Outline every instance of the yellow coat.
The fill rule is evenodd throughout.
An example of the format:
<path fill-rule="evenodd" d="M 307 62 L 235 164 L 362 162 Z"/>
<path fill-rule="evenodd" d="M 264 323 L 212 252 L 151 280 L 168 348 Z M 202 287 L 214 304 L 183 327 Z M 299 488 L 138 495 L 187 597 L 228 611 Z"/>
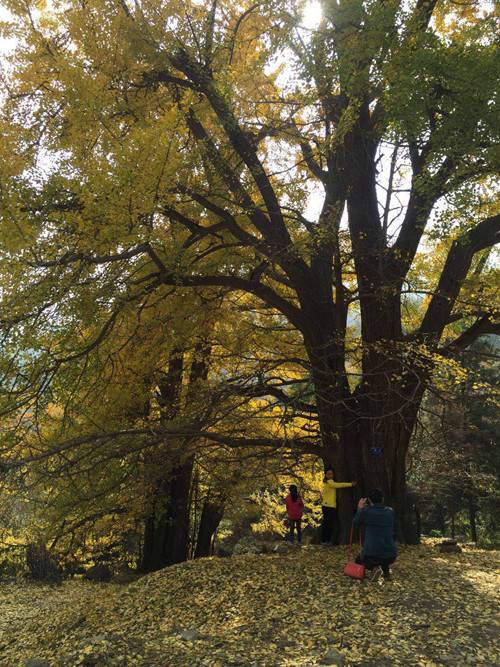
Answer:
<path fill-rule="evenodd" d="M 322 484 L 322 506 L 337 508 L 337 494 L 336 489 L 341 488 L 345 488 L 353 486 L 351 482 L 335 482 L 332 478 Z"/>

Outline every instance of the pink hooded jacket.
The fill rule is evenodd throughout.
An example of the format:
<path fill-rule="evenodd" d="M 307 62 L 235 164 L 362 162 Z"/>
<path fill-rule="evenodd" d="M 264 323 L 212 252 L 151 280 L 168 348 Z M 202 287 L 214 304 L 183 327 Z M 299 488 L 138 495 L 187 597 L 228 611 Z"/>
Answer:
<path fill-rule="evenodd" d="M 297 500 L 293 503 L 290 493 L 285 500 L 288 518 L 291 520 L 298 520 L 302 518 L 304 505 L 300 495 L 297 496 Z"/>

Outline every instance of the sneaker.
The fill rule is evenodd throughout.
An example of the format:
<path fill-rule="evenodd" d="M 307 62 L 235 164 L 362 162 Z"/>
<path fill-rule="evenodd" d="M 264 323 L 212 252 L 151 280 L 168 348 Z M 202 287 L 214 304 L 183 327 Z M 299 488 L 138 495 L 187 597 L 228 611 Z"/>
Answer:
<path fill-rule="evenodd" d="M 374 568 L 369 576 L 369 581 L 374 582 L 378 580 L 383 573 L 382 567 L 378 566 Z"/>

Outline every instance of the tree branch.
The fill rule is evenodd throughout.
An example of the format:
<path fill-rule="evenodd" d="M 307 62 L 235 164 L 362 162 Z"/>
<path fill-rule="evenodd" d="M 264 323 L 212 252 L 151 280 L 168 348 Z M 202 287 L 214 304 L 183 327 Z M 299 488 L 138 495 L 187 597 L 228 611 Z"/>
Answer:
<path fill-rule="evenodd" d="M 269 249 L 266 249 L 263 243 L 256 237 L 242 229 L 238 224 L 235 218 L 226 210 L 215 204 L 207 197 L 188 188 L 181 184 L 177 184 L 176 189 L 181 193 L 189 196 L 204 209 L 216 215 L 224 222 L 224 226 L 239 240 L 249 246 L 256 247 L 265 254 L 269 254 Z"/>
<path fill-rule="evenodd" d="M 0 472 L 6 472 L 29 464 L 47 460 L 52 457 L 81 447 L 88 444 L 105 444 L 110 441 L 137 436 L 146 436 L 145 448 L 151 445 L 150 438 L 158 443 L 158 438 L 165 439 L 191 438 L 202 439 L 227 446 L 231 448 L 248 448 L 263 447 L 273 449 L 281 449 L 288 448 L 311 453 L 318 453 L 319 447 L 314 438 L 271 438 L 265 437 L 245 438 L 193 428 L 152 428 L 127 429 L 105 433 L 93 433 L 71 439 L 56 445 L 46 451 L 19 459 L 0 459 Z"/>
<path fill-rule="evenodd" d="M 217 89 L 209 72 L 193 60 L 185 50 L 181 50 L 170 58 L 172 65 L 182 72 L 192 81 L 197 84 L 204 94 L 218 118 L 233 148 L 246 165 L 256 184 L 264 202 L 272 225 L 267 225 L 265 232 L 269 239 L 279 243 L 283 247 L 291 246 L 291 240 L 282 215 L 278 199 L 269 178 L 259 157 L 247 134 L 243 131 L 229 105 Z"/>
<path fill-rule="evenodd" d="M 481 336 L 489 334 L 500 335 L 500 322 L 494 322 L 487 316 L 483 316 L 475 321 L 473 325 L 466 330 L 457 338 L 440 350 L 438 350 L 439 354 L 443 356 L 452 356 L 470 346 Z"/>
<path fill-rule="evenodd" d="M 285 315 L 299 330 L 303 330 L 305 326 L 304 318 L 300 309 L 279 295 L 271 288 L 257 281 L 247 280 L 238 276 L 230 275 L 179 275 L 168 272 L 166 268 L 157 274 L 158 281 L 166 285 L 186 287 L 205 287 L 216 286 L 225 287 L 231 290 L 237 290 L 253 294 L 265 303 Z"/>
<path fill-rule="evenodd" d="M 391 252 L 392 261 L 397 267 L 397 273 L 401 279 L 405 277 L 413 261 L 427 223 L 430 214 L 435 203 L 444 192 L 445 183 L 454 166 L 454 161 L 447 157 L 435 176 L 426 181 L 424 193 L 419 191 L 425 170 L 424 164 L 426 159 L 424 155 L 428 152 L 431 140 L 431 138 L 419 155 L 415 146 L 410 151 L 413 173 L 410 195 L 406 212 L 397 240 Z"/>
<path fill-rule="evenodd" d="M 269 385 L 265 383 L 259 383 L 254 385 L 240 386 L 233 384 L 230 385 L 230 393 L 240 396 L 253 397 L 259 397 L 272 396 L 284 404 L 285 407 L 290 406 L 298 409 L 304 412 L 318 415 L 318 409 L 316 405 L 310 404 L 303 401 L 299 398 L 295 396 L 286 394 L 282 389 L 274 385 Z"/>
<path fill-rule="evenodd" d="M 430 302 L 419 331 L 421 335 L 430 336 L 436 339 L 440 337 L 449 319 L 457 297 L 471 265 L 475 253 L 500 241 L 500 214 L 485 219 L 454 241 L 451 247 L 441 274 L 436 292 Z"/>
<path fill-rule="evenodd" d="M 68 252 L 56 259 L 43 261 L 37 259 L 33 262 L 28 262 L 28 265 L 35 268 L 47 268 L 59 266 L 66 266 L 74 263 L 81 262 L 87 264 L 93 264 L 97 265 L 130 259 L 147 251 L 149 244 L 139 244 L 133 248 L 123 252 L 109 255 L 98 255 L 94 256 L 76 252 Z"/>

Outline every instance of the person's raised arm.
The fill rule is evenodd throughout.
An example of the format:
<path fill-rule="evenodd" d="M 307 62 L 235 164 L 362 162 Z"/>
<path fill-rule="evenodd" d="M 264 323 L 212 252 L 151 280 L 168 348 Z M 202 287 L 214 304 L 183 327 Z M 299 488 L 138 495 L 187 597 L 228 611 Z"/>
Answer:
<path fill-rule="evenodd" d="M 333 481 L 333 486 L 336 488 L 345 488 L 352 487 L 356 485 L 356 481 L 348 482 L 337 482 Z"/>
<path fill-rule="evenodd" d="M 358 502 L 358 508 L 356 513 L 353 519 L 353 523 L 354 525 L 358 525 L 363 522 L 365 510 L 367 506 L 367 499 L 365 498 L 361 498 Z"/>

